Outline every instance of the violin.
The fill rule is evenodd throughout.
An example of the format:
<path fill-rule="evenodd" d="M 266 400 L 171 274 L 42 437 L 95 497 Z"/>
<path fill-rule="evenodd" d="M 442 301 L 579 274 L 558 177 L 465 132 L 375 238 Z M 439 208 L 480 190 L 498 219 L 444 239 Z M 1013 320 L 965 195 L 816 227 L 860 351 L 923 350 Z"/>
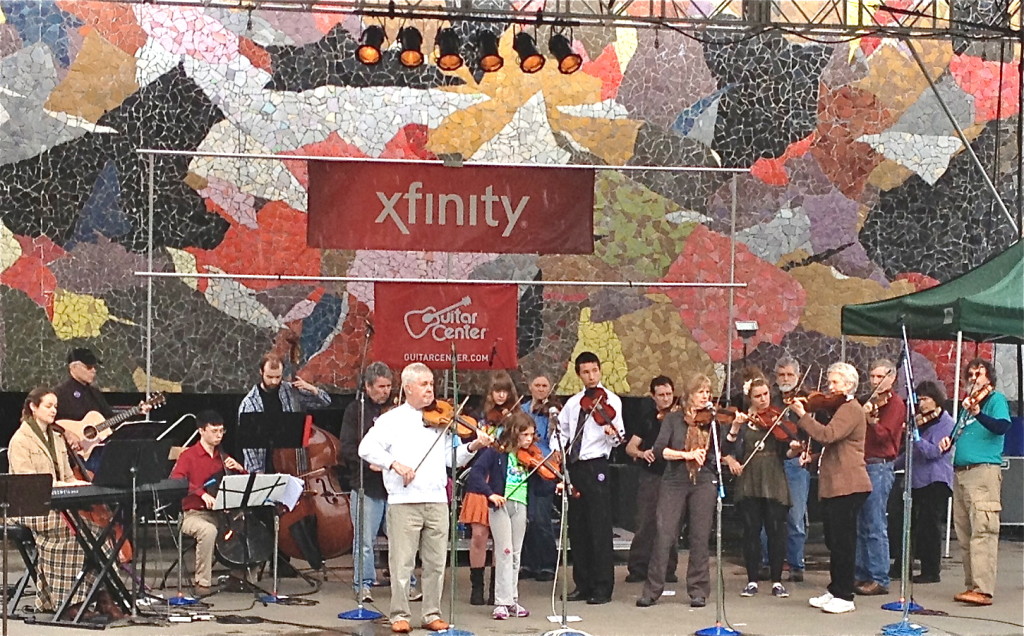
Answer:
<path fill-rule="evenodd" d="M 444 429 L 450 428 L 454 421 L 456 434 L 463 439 L 471 438 L 481 430 L 476 419 L 462 413 L 460 408 L 457 412 L 452 404 L 446 401 L 435 399 L 432 403 L 423 409 L 422 414 L 423 423 L 425 427 Z"/>
<path fill-rule="evenodd" d="M 848 396 L 842 393 L 832 392 L 811 391 L 804 397 L 796 397 L 790 402 L 798 400 L 804 402 L 805 410 L 810 411 L 823 411 L 834 412 L 840 407 L 848 401 Z"/>
<path fill-rule="evenodd" d="M 697 410 L 693 418 L 695 424 L 702 427 L 708 427 L 713 421 L 719 425 L 733 424 L 740 409 L 731 406 L 717 409 L 713 407 L 707 407 Z"/>
<path fill-rule="evenodd" d="M 878 392 L 871 395 L 866 403 L 866 412 L 869 417 L 875 417 L 879 414 L 880 409 L 887 405 L 892 395 L 892 390 L 890 389 L 884 391 Z"/>
<path fill-rule="evenodd" d="M 784 443 L 788 443 L 792 441 L 800 441 L 797 428 L 794 423 L 782 416 L 783 412 L 775 407 L 771 406 L 766 410 L 759 412 L 755 415 L 751 417 L 756 426 L 764 430 L 770 430 L 772 435 L 779 441 Z"/>
<path fill-rule="evenodd" d="M 521 448 L 517 450 L 516 456 L 518 460 L 528 471 L 535 472 L 541 476 L 544 480 L 554 481 L 561 478 L 561 467 L 557 456 L 553 454 L 549 457 L 545 457 L 543 452 L 538 445 L 534 443 L 527 448 Z"/>
<path fill-rule="evenodd" d="M 941 406 L 931 410 L 932 411 L 918 413 L 915 417 L 916 427 L 921 428 L 933 422 L 940 417 L 943 412 Z"/>
<path fill-rule="evenodd" d="M 562 404 L 554 398 L 549 397 L 539 401 L 535 400 L 531 403 L 531 413 L 538 415 L 549 415 L 552 408 L 560 411 L 562 408 Z"/>
<path fill-rule="evenodd" d="M 507 417 L 514 412 L 522 400 L 521 396 L 515 403 L 510 406 L 495 406 L 490 409 L 485 416 L 485 421 L 493 431 L 501 427 Z"/>
<path fill-rule="evenodd" d="M 607 393 L 603 388 L 597 387 L 592 387 L 586 389 L 580 403 L 581 409 L 589 414 L 590 417 L 599 427 L 610 426 L 616 431 L 616 436 L 620 442 L 623 441 L 622 436 L 614 425 L 614 419 L 617 414 L 615 409 L 608 402 L 608 397 Z"/>
<path fill-rule="evenodd" d="M 986 384 L 985 386 L 973 391 L 963 400 L 962 405 L 965 410 L 969 411 L 979 405 L 983 401 L 993 392 L 994 388 L 992 384 Z"/>

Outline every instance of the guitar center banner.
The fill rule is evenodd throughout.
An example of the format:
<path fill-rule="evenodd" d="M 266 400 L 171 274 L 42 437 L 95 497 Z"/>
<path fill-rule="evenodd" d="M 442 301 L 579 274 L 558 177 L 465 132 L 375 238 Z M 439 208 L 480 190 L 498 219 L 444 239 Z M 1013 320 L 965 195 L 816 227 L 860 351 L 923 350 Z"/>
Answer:
<path fill-rule="evenodd" d="M 452 367 L 451 357 L 454 345 L 458 367 L 464 369 L 508 369 L 518 367 L 517 346 L 518 287 L 510 284 L 478 285 L 399 283 L 376 283 L 374 287 L 375 309 L 375 324 L 374 355 L 399 370 L 412 362 L 421 362 L 432 368 L 444 369 Z"/>
<path fill-rule="evenodd" d="M 593 247 L 594 170 L 552 167 L 510 167 L 468 166 L 453 168 L 438 165 L 377 162 L 339 162 L 309 161 L 307 244 L 312 247 L 342 249 L 558 254 L 592 254 Z"/>

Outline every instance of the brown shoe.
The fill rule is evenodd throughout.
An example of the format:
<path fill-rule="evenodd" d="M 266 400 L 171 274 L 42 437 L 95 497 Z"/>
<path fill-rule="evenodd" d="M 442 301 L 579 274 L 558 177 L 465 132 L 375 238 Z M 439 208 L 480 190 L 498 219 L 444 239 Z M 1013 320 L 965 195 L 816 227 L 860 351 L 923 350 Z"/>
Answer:
<path fill-rule="evenodd" d="M 391 624 L 391 631 L 394 633 L 409 633 L 413 630 L 409 622 L 405 620 L 398 620 Z"/>
<path fill-rule="evenodd" d="M 107 590 L 104 589 L 97 593 L 96 598 L 96 607 L 99 612 L 109 617 L 114 621 L 124 619 L 126 615 L 120 606 L 114 600 Z"/>
<path fill-rule="evenodd" d="M 60 616 L 57 620 L 64 621 L 73 621 L 82 607 L 82 603 L 76 603 L 66 608 L 64 612 Z M 86 608 L 82 613 L 81 620 L 86 621 L 96 618 L 100 614 Z"/>
<path fill-rule="evenodd" d="M 963 602 L 974 605 L 981 606 L 987 606 L 992 605 L 993 601 L 991 595 L 979 592 L 980 591 L 970 591 L 964 595 Z"/>
<path fill-rule="evenodd" d="M 421 628 L 431 631 L 441 631 L 446 630 L 450 627 L 449 623 L 441 619 L 436 619 L 428 623 L 423 624 Z"/>
<path fill-rule="evenodd" d="M 964 590 L 965 591 L 955 595 L 953 600 L 960 602 L 967 602 L 967 599 L 972 597 L 975 591 L 971 589 Z"/>
<path fill-rule="evenodd" d="M 855 590 L 858 595 L 868 596 L 881 595 L 885 595 L 889 593 L 889 589 L 874 581 L 870 581 L 859 586 L 855 586 Z"/>

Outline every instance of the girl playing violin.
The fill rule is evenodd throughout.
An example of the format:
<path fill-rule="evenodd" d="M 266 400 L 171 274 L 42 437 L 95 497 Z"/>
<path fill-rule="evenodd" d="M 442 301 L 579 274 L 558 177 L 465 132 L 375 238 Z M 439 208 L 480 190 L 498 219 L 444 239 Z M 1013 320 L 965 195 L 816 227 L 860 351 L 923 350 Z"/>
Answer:
<path fill-rule="evenodd" d="M 483 496 L 488 503 L 490 531 L 494 541 L 495 582 L 493 618 L 499 620 L 515 617 L 528 617 L 530 612 L 518 603 L 518 576 L 522 546 L 527 524 L 528 475 L 529 469 L 518 460 L 517 451 L 531 447 L 534 443 L 535 425 L 529 415 L 517 409 L 506 418 L 496 447 L 485 449 L 474 461 L 467 484 L 469 492 Z M 539 478 L 538 474 L 530 479 Z"/>
<path fill-rule="evenodd" d="M 664 590 L 669 551 L 677 541 L 682 520 L 687 515 L 690 549 L 687 568 L 687 588 L 691 607 L 703 607 L 710 592 L 709 557 L 709 540 L 712 527 L 716 497 L 715 485 L 716 479 L 715 471 L 706 464 L 711 435 L 710 426 L 717 426 L 714 417 L 707 417 L 711 394 L 711 381 L 706 375 L 696 374 L 683 385 L 683 410 L 668 414 L 663 420 L 654 448 L 654 455 L 665 460 L 666 465 L 659 492 L 656 537 L 642 594 L 636 602 L 637 607 L 648 607 L 656 602 Z"/>
<path fill-rule="evenodd" d="M 472 531 L 469 553 L 471 581 L 470 605 L 484 605 L 487 601 L 484 596 L 483 578 L 487 552 L 487 541 L 490 536 L 488 502 L 483 494 L 467 489 L 460 513 L 459 522 L 470 525 Z M 483 406 L 483 416 L 477 421 L 484 422 L 484 430 L 490 435 L 495 435 L 507 422 L 506 417 L 510 410 L 518 410 L 515 406 L 518 401 L 518 395 L 511 378 L 507 372 L 499 371 L 492 374 Z M 491 597 L 495 591 L 491 589 Z"/>
<path fill-rule="evenodd" d="M 767 535 L 769 565 L 773 596 L 781 598 L 789 597 L 781 581 L 786 542 L 786 518 L 791 501 L 783 461 L 799 455 L 802 449 L 800 442 L 792 444 L 784 442 L 767 432 L 782 412 L 771 406 L 771 392 L 767 381 L 762 377 L 747 381 L 743 389 L 751 407 L 747 414 L 739 413 L 726 436 L 723 447 L 724 459 L 733 475 L 738 477 L 735 491 L 738 509 L 743 521 L 743 550 L 748 582 L 740 596 L 750 597 L 758 593 L 758 575 L 762 556 L 760 536 L 762 527 Z"/>

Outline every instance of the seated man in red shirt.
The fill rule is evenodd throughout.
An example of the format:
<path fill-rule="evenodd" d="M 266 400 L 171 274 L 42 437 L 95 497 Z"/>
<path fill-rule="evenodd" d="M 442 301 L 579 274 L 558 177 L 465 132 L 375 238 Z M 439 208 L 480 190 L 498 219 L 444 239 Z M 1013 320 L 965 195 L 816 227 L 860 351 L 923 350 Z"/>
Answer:
<path fill-rule="evenodd" d="M 211 479 L 218 479 L 227 471 L 245 472 L 241 464 L 223 452 L 220 445 L 225 431 L 222 417 L 214 411 L 207 410 L 197 414 L 196 423 L 200 438 L 199 442 L 183 451 L 177 460 L 171 474 L 171 478 L 184 478 L 188 480 L 189 492 L 182 501 L 183 519 L 181 531 L 197 540 L 194 582 L 196 596 L 205 596 L 211 594 L 214 552 L 218 531 L 218 514 L 211 510 L 216 499 L 205 490 Z"/>

